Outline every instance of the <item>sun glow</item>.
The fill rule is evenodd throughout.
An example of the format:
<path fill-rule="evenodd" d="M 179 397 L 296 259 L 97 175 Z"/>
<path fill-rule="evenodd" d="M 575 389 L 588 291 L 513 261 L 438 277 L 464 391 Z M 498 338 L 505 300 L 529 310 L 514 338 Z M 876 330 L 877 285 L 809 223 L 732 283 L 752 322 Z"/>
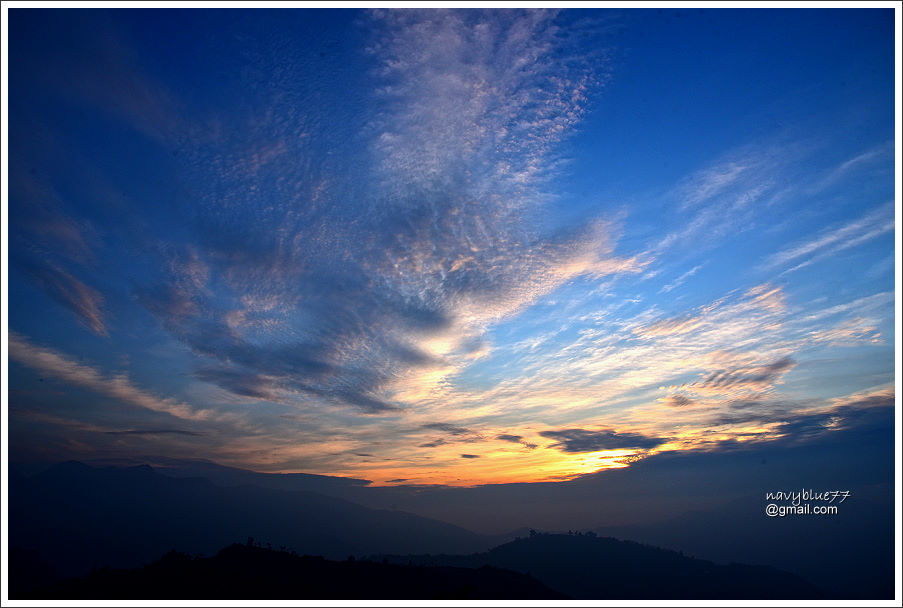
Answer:
<path fill-rule="evenodd" d="M 401 461 L 372 463 L 358 466 L 340 473 L 350 477 L 365 477 L 372 480 L 374 486 L 397 485 L 429 485 L 470 486 L 501 483 L 527 483 L 565 480 L 607 469 L 625 468 L 632 461 L 642 454 L 642 450 L 628 449 L 604 450 L 572 454 L 549 449 L 517 449 L 488 452 L 473 450 L 469 453 L 459 445 L 453 447 L 423 463 L 413 463 Z"/>

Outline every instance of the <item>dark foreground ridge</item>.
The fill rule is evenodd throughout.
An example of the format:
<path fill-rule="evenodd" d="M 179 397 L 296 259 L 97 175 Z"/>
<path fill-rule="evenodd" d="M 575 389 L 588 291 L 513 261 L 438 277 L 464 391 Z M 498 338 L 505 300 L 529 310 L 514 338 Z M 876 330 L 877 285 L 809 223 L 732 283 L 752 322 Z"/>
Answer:
<path fill-rule="evenodd" d="M 553 589 L 563 592 L 575 599 L 717 599 L 744 600 L 781 599 L 820 599 L 828 597 L 823 591 L 795 575 L 767 566 L 755 566 L 733 563 L 724 565 L 686 556 L 681 553 L 629 541 L 598 537 L 591 533 L 584 535 L 554 534 L 536 534 L 498 546 L 487 552 L 464 556 L 388 556 L 389 561 L 395 563 L 405 559 L 417 564 L 469 567 L 485 565 L 531 574 Z"/>
<path fill-rule="evenodd" d="M 32 599 L 132 599 L 417 599 L 568 599 L 565 595 L 552 591 L 530 576 L 489 566 L 476 568 L 415 566 L 363 561 L 334 561 L 314 556 L 300 556 L 282 551 L 235 544 L 208 558 L 198 557 L 172 552 L 150 565 L 133 570 L 99 569 L 81 579 L 72 579 L 29 595 Z"/>
<path fill-rule="evenodd" d="M 12 597 L 92 599 L 234 598 L 381 599 L 547 599 L 568 597 L 576 599 L 821 599 L 829 596 L 799 576 L 771 567 L 716 563 L 648 545 L 588 534 L 536 534 L 504 544 L 449 524 L 402 512 L 366 508 L 344 500 L 308 492 L 246 486 L 221 487 L 199 478 L 174 479 L 157 473 L 149 467 L 95 468 L 68 462 L 29 478 L 10 478 L 9 586 Z M 286 547 L 317 558 L 252 546 L 233 546 L 216 553 L 225 544 L 252 536 L 267 546 Z M 348 555 L 377 556 L 369 561 L 345 560 Z M 155 561 L 172 548 L 180 552 Z"/>
<path fill-rule="evenodd" d="M 212 557 L 195 557 L 173 551 L 152 564 L 131 570 L 99 568 L 85 577 L 68 580 L 27 594 L 28 599 L 498 599 L 823 599 L 825 594 L 796 576 L 773 568 L 735 564 L 720 565 L 637 543 L 585 535 L 540 534 L 502 545 L 488 552 L 464 556 L 433 555 L 376 557 L 366 560 L 337 561 L 235 543 Z"/>

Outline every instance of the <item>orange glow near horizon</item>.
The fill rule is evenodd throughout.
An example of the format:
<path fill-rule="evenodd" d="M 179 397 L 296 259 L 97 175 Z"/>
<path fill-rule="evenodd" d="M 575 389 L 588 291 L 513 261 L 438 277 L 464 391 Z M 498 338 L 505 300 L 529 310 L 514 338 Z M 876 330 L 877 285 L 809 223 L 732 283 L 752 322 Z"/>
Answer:
<path fill-rule="evenodd" d="M 449 459 L 456 458 L 460 463 L 437 458 L 427 464 L 417 465 L 402 461 L 366 464 L 334 472 L 338 476 L 369 479 L 374 486 L 409 485 L 444 485 L 461 487 L 491 484 L 561 481 L 607 469 L 625 468 L 629 465 L 627 461 L 638 454 L 640 450 L 630 449 L 602 450 L 583 453 L 564 453 L 557 450 L 537 448 L 533 450 L 502 450 L 472 454 L 475 458 L 465 458 L 460 455 L 460 449 L 448 455 Z M 286 473 L 303 472 L 299 471 L 279 471 Z"/>

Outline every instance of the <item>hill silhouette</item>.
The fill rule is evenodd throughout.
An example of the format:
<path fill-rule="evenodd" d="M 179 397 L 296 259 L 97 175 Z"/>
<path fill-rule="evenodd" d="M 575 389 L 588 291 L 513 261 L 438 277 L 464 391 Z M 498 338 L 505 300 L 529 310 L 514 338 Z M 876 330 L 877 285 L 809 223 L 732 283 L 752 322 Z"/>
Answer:
<path fill-rule="evenodd" d="M 752 496 L 704 511 L 686 513 L 668 520 L 641 525 L 600 527 L 594 530 L 600 535 L 617 537 L 686 552 L 719 562 L 731 561 L 758 564 L 766 563 L 801 576 L 838 599 L 894 598 L 894 539 L 892 485 L 874 487 L 874 498 L 863 488 L 858 490 L 854 500 L 847 500 L 832 517 L 770 518 L 763 516 L 762 495 Z M 883 500 L 881 492 L 889 496 Z"/>
<path fill-rule="evenodd" d="M 201 459 L 181 459 L 156 456 L 151 458 L 128 461 L 87 460 L 84 464 L 97 468 L 113 466 L 120 468 L 148 464 L 159 474 L 175 478 L 204 478 L 219 486 L 225 487 L 250 485 L 278 490 L 299 491 L 306 491 L 354 501 L 352 497 L 359 494 L 355 490 L 373 489 L 369 480 L 303 473 L 263 473 L 227 466 Z"/>
<path fill-rule="evenodd" d="M 324 557 L 317 568 L 352 555 L 378 555 L 379 565 L 480 569 L 485 566 L 531 576 L 557 593 L 579 599 L 819 599 L 826 594 L 798 576 L 771 567 L 734 564 L 722 565 L 651 546 L 588 535 L 540 534 L 502 544 L 454 525 L 398 511 L 371 509 L 337 498 L 306 492 L 247 486 L 220 487 L 202 478 L 173 478 L 159 474 L 150 467 L 97 468 L 70 461 L 32 477 L 10 476 L 9 502 L 10 590 L 19 596 L 67 577 L 90 575 L 95 586 L 102 578 L 112 590 L 121 578 L 137 584 L 156 571 L 177 575 L 172 556 L 162 565 L 142 567 L 172 549 L 192 555 L 216 555 L 213 562 L 190 558 L 185 566 L 198 576 L 179 579 L 200 586 L 187 597 L 210 597 L 206 569 L 225 565 L 233 553 L 215 552 L 237 538 L 254 537 L 264 544 Z M 319 596 L 272 582 L 272 587 L 246 587 L 236 591 L 252 597 L 350 597 L 344 587 L 314 586 Z M 399 584 L 395 588 L 374 586 L 359 597 L 436 597 L 432 595 L 377 595 L 407 589 L 420 594 L 436 588 L 456 593 L 450 582 L 427 588 L 401 582 L 408 575 L 427 576 L 421 571 L 390 570 L 382 573 Z M 277 551 L 279 558 L 252 547 L 240 555 L 247 562 L 253 556 L 282 569 L 300 565 L 289 551 Z M 460 584 L 487 593 L 499 587 L 477 585 L 487 573 L 468 573 Z M 68 587 L 55 596 L 90 597 L 103 586 L 79 587 Z M 329 566 L 345 576 L 371 576 L 370 566 Z M 138 591 L 146 587 L 124 585 L 128 597 L 150 597 Z M 118 569 L 141 567 L 142 574 L 125 574 Z M 512 583 L 512 588 L 530 594 L 532 587 Z M 504 594 L 479 596 L 518 598 Z M 331 570 L 320 574 L 328 581 Z M 381 564 L 384 554 L 392 563 Z"/>
<path fill-rule="evenodd" d="M 532 577 L 502 569 L 486 566 L 478 568 L 430 567 L 347 560 L 342 562 L 235 544 L 208 558 L 193 558 L 189 555 L 173 552 L 142 568 L 129 570 L 107 569 L 96 570 L 84 578 L 73 579 L 27 595 L 31 598 L 48 599 L 79 598 L 106 599 L 139 598 L 162 599 L 420 599 L 568 599 L 564 595 L 550 590 Z"/>
<path fill-rule="evenodd" d="M 104 565 L 129 568 L 146 564 L 173 548 L 193 554 L 209 555 L 238 538 L 254 537 L 264 542 L 338 560 L 350 554 L 376 553 L 469 552 L 489 549 L 494 541 L 453 525 L 399 511 L 369 509 L 347 501 L 310 492 L 292 491 L 248 486 L 220 487 L 202 478 L 172 478 L 156 473 L 151 467 L 95 468 L 76 462 L 65 462 L 35 476 L 11 478 L 9 490 L 9 546 L 34 551 L 63 576 L 79 576 Z"/>
<path fill-rule="evenodd" d="M 418 564 L 472 567 L 481 564 L 530 574 L 552 588 L 576 599 L 733 599 L 741 600 L 780 599 L 818 599 L 826 597 L 824 592 L 795 575 L 771 567 L 736 564 L 723 565 L 686 556 L 681 553 L 628 541 L 585 535 L 553 534 L 536 534 L 494 548 L 487 552 L 465 556 L 434 555 L 420 556 L 386 556 L 393 564 L 406 559 Z"/>

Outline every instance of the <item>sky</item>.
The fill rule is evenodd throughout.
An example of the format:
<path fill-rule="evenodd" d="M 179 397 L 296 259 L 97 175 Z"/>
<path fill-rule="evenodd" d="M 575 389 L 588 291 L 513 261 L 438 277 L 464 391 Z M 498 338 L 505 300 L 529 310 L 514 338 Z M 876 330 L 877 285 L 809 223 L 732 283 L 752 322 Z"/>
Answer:
<path fill-rule="evenodd" d="M 8 451 L 11 462 L 191 457 L 263 472 L 303 472 L 367 479 L 378 485 L 442 484 L 455 486 L 564 480 L 669 453 L 698 456 L 735 447 L 814 438 L 823 443 L 862 420 L 887 420 L 895 399 L 894 13 L 891 9 L 295 10 L 43 10 L 9 9 L 8 168 Z"/>

